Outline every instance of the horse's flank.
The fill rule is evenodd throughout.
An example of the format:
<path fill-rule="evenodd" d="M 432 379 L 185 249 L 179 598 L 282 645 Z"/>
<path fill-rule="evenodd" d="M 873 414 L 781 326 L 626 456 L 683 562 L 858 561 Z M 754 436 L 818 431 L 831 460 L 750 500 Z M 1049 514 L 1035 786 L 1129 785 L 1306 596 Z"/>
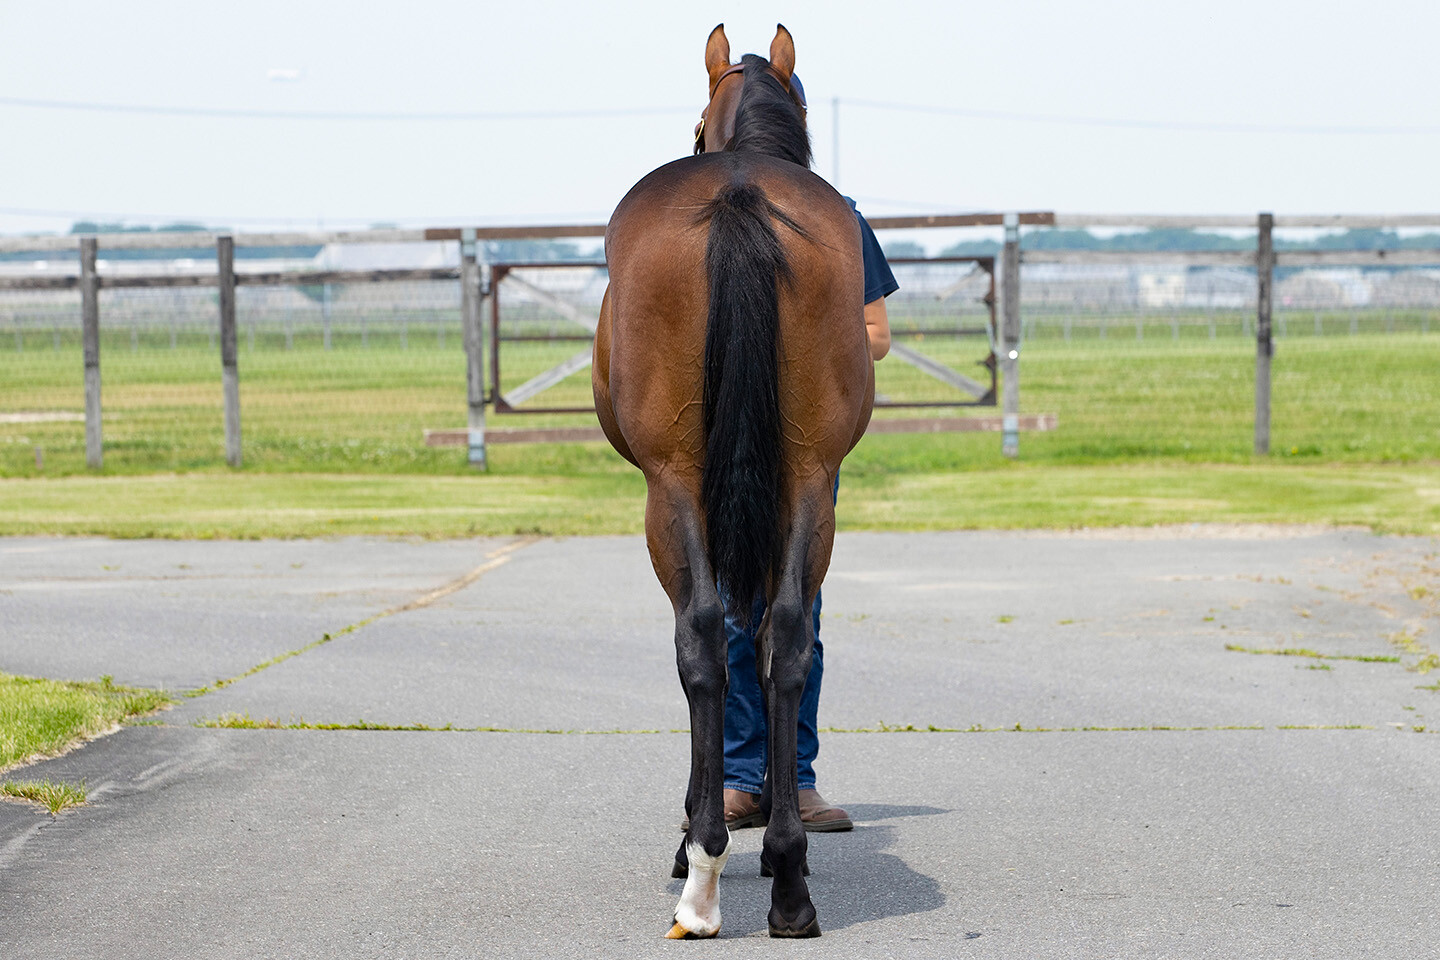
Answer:
<path fill-rule="evenodd" d="M 703 383 L 709 285 L 705 270 L 709 224 L 704 215 L 723 187 L 754 185 L 783 216 L 774 224 L 792 278 L 780 284 L 777 349 L 783 446 L 782 477 L 787 483 L 804 476 L 833 475 L 868 423 L 874 381 L 863 320 L 863 275 L 857 223 L 847 204 L 823 179 L 796 164 L 757 154 L 728 151 L 682 159 L 656 169 L 629 192 L 611 218 L 605 241 L 611 284 L 597 337 L 595 383 L 602 425 L 615 446 L 648 475 L 661 471 L 694 472 L 697 481 L 704 462 Z"/>

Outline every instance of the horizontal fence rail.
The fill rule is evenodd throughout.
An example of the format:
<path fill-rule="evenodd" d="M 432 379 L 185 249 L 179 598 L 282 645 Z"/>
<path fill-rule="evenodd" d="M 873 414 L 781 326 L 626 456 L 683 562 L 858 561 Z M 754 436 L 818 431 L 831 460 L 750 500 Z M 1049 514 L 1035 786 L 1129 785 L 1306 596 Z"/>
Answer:
<path fill-rule="evenodd" d="M 1051 225 L 1068 229 L 1096 227 L 1151 229 L 1257 229 L 1256 215 L 1087 214 L 1083 213 L 1055 213 Z M 1359 214 L 1275 215 L 1273 228 L 1390 229 L 1440 225 L 1440 213 L 1432 214 Z"/>
<path fill-rule="evenodd" d="M 261 272 L 235 272 L 232 282 L 238 286 L 269 286 L 398 282 L 436 280 L 458 280 L 460 268 L 429 268 L 425 269 L 363 270 L 304 270 Z M 98 274 L 95 285 L 102 289 L 129 289 L 191 287 L 217 287 L 220 283 L 219 274 L 152 275 Z M 56 277 L 0 277 L 0 290 L 37 290 L 74 289 L 79 286 L 80 277 L 67 275 Z"/>
<path fill-rule="evenodd" d="M 466 230 L 472 230 L 476 240 L 593 238 L 604 236 L 606 224 L 576 224 L 386 229 L 245 232 L 144 232 L 85 235 L 95 237 L 99 250 L 213 249 L 220 236 L 232 236 L 237 248 L 301 246 L 332 244 L 459 241 Z M 1149 229 L 1256 229 L 1257 221 L 1254 214 L 1197 215 L 1024 212 L 1018 214 L 1020 226 L 1050 226 L 1067 229 L 1094 227 Z M 1274 217 L 1274 228 L 1387 229 L 1440 226 L 1440 213 L 1426 214 L 1281 214 Z M 868 218 L 873 229 L 1002 226 L 1004 213 L 960 213 Z M 45 235 L 41 236 L 0 236 L 0 253 L 27 252 L 74 252 L 81 235 Z"/>
<path fill-rule="evenodd" d="M 99 468 L 103 452 L 176 470 L 223 460 L 239 466 L 242 448 L 246 467 L 306 460 L 326 469 L 405 467 L 432 444 L 468 445 L 472 464 L 484 463 L 484 444 L 596 438 L 587 366 L 607 274 L 595 258 L 496 263 L 492 241 L 599 238 L 606 227 L 594 224 L 320 231 L 140 233 L 0 238 L 0 387 L 0 476 L 40 468 L 46 451 L 65 450 L 82 419 L 86 433 L 74 456 Z M 1387 340 L 1440 333 L 1440 249 L 1276 249 L 1275 230 L 1411 230 L 1440 225 L 1440 215 L 1169 215 L 1071 214 L 1041 212 L 872 217 L 876 230 L 1004 230 L 1004 244 L 991 254 L 889 258 L 901 288 L 887 303 L 892 335 L 891 357 L 876 366 L 876 433 L 997 431 L 1014 454 L 1019 431 L 1057 430 L 1055 414 L 1019 413 L 1018 373 L 1022 354 L 1037 402 L 1066 407 L 1066 432 L 1095 430 L 1094 449 L 1130 443 L 1183 452 L 1146 437 L 1139 424 L 1236 416 L 1236 390 L 1243 387 L 1257 454 L 1270 449 L 1270 367 L 1277 343 L 1298 362 L 1334 364 L 1332 383 L 1355 383 L 1392 364 Z M 1245 250 L 1046 249 L 1046 231 L 1090 228 L 1248 231 Z M 1405 407 L 1423 437 L 1440 418 L 1433 386 L 1415 390 Z M 1215 385 L 1213 394 L 1179 412 L 1164 405 L 1177 376 Z M 486 431 L 487 414 L 533 414 L 525 427 Z M 1351 416 L 1324 396 L 1312 400 L 1316 422 Z M 999 415 L 957 416 L 941 408 L 1002 406 Z M 1422 359 L 1436 339 L 1403 341 Z M 1360 418 L 1348 443 L 1369 443 Z M 1171 373 L 1141 374 L 1161 363 L 1175 364 Z M 1368 391 L 1390 388 L 1378 373 Z M 108 251 L 155 254 L 105 258 Z"/>

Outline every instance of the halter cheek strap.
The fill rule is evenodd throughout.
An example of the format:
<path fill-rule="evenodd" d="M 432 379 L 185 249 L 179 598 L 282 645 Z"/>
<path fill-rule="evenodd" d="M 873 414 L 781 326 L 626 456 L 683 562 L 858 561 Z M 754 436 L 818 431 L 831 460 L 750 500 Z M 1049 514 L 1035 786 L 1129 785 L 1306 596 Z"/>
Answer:
<path fill-rule="evenodd" d="M 709 95 L 712 100 L 721 82 L 732 74 L 743 72 L 744 68 L 744 63 L 729 66 L 710 86 L 710 91 Z"/>
<path fill-rule="evenodd" d="M 701 112 L 701 118 L 694 129 L 694 154 L 697 155 L 705 152 L 703 138 L 709 103 Z M 719 86 L 726 78 L 733 74 L 740 73 L 745 69 L 745 64 L 732 65 L 719 75 L 710 87 L 710 100 L 712 101 Z M 801 109 L 804 110 L 808 107 L 804 101 L 802 87 L 802 92 L 798 98 Z"/>
<path fill-rule="evenodd" d="M 694 154 L 697 155 L 705 152 L 703 138 L 708 110 L 708 103 L 701 113 L 701 118 L 694 131 Z M 730 75 L 742 72 L 745 64 L 737 64 L 731 66 L 723 72 L 710 86 L 710 97 L 712 101 L 714 95 L 720 84 Z"/>

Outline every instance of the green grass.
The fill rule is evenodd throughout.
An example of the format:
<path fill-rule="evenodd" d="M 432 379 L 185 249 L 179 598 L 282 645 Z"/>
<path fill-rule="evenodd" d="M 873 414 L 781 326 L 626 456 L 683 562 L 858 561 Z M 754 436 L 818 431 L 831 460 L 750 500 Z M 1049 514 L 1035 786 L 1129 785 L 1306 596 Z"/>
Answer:
<path fill-rule="evenodd" d="M 643 531 L 644 481 L 637 471 L 626 469 L 579 476 L 447 476 L 206 473 L 128 477 L 70 477 L 53 480 L 0 480 L 0 535 L 48 534 L 186 538 L 296 537 L 371 534 L 433 538 L 518 534 L 572 535 L 637 533 Z M 911 472 L 847 470 L 843 473 L 837 515 L 840 530 L 1025 529 L 1198 523 L 1288 523 L 1359 526 L 1386 533 L 1440 534 L 1440 466 L 1349 464 L 1317 466 L 1144 463 L 1112 465 L 1046 466 L 1018 464 L 986 471 L 916 470 Z M 861 447 L 911 439 L 885 436 L 866 439 Z"/>
<path fill-rule="evenodd" d="M 1237 336 L 1214 339 L 1189 337 L 1134 340 L 1033 338 L 1022 348 L 1022 410 L 1059 414 L 1059 430 L 1024 437 L 1021 453 L 1029 463 L 1074 464 L 1169 459 L 1246 464 L 1252 460 L 1253 343 Z M 422 430 L 464 425 L 464 360 L 455 342 L 446 349 L 414 343 L 406 350 L 378 343 L 366 348 L 348 344 L 329 351 L 302 342 L 293 350 L 241 347 L 240 366 L 245 469 L 250 472 L 465 474 L 461 450 L 424 448 Z M 1279 341 L 1274 366 L 1272 441 L 1275 458 L 1307 463 L 1440 461 L 1440 396 L 1434 377 L 1440 366 L 1440 327 L 1434 332 L 1363 333 L 1355 336 L 1293 337 Z M 218 358 L 201 343 L 129 351 L 127 343 L 110 342 L 102 353 L 107 474 L 224 469 Z M 0 342 L 0 412 L 83 410 L 79 348 L 12 350 Z M 83 423 L 0 424 L 0 477 L 85 474 Z M 999 443 L 993 435 L 918 437 L 852 455 L 852 471 L 978 470 L 1000 465 Z M 503 447 L 493 450 L 493 472 L 516 476 L 590 475 L 628 469 L 597 444 L 575 448 Z M 878 392 L 900 400 L 939 400 L 948 389 L 892 357 L 877 366 Z M 506 389 L 576 351 L 574 343 L 525 343 L 506 346 Z M 978 376 L 979 341 L 932 338 L 910 343 L 938 359 Z M 589 373 L 582 370 L 540 399 L 551 404 L 589 404 Z M 589 414 L 493 417 L 494 425 L 527 426 L 594 423 Z M 895 410 L 878 416 L 915 416 L 917 411 Z M 34 463 L 36 446 L 43 448 L 43 471 Z"/>
<path fill-rule="evenodd" d="M 63 751 L 81 740 L 104 732 L 125 719 L 155 711 L 169 702 L 169 698 L 159 691 L 134 689 L 115 685 L 108 676 L 93 682 L 56 681 L 21 676 L 0 672 L 0 771 Z"/>
<path fill-rule="evenodd" d="M 1440 529 L 1440 330 L 1383 333 L 1371 322 L 1358 335 L 1292 336 L 1279 340 L 1274 368 L 1272 456 L 1256 458 L 1252 448 L 1253 344 L 1233 331 L 1210 340 L 1203 325 L 1187 321 L 1178 340 L 1157 320 L 1136 340 L 1132 327 L 1113 327 L 1105 339 L 1078 325 L 1070 342 L 1046 319 L 1023 347 L 1021 409 L 1059 414 L 1058 430 L 1022 436 L 1020 463 L 1006 461 L 993 434 L 869 435 L 845 461 L 839 508 L 840 528 L 899 530 L 1147 525 L 1206 521 L 1359 525 L 1380 531 L 1427 534 Z M 202 340 L 166 345 L 111 336 L 103 347 L 106 465 L 99 477 L 85 470 L 82 423 L 0 424 L 0 534 L 97 534 L 118 536 L 235 537 L 383 534 L 441 537 L 526 532 L 553 534 L 634 533 L 642 529 L 644 484 L 638 472 L 602 443 L 493 446 L 488 474 L 471 472 L 460 449 L 423 447 L 422 430 L 463 425 L 464 369 L 458 342 L 412 337 L 407 350 L 376 334 L 365 348 L 352 337 L 326 352 L 304 337 L 288 352 L 273 338 L 251 349 L 242 336 L 240 359 L 245 468 L 234 472 L 223 466 L 218 361 Z M 81 410 L 79 349 L 65 341 L 57 352 L 42 337 L 18 353 L 0 341 L 0 411 Z M 876 368 L 879 393 L 902 399 L 937 399 L 944 389 L 899 360 L 887 359 Z M 506 345 L 506 388 L 576 351 L 574 343 Z M 930 337 L 910 341 L 925 352 L 979 376 L 980 341 Z M 593 424 L 591 415 L 492 416 L 495 426 Z M 588 372 L 582 370 L 543 398 L 550 403 L 589 403 Z M 916 416 L 916 410 L 880 410 L 876 417 Z M 43 447 L 44 470 L 36 467 L 34 447 Z"/>
<path fill-rule="evenodd" d="M 65 808 L 82 804 L 86 801 L 87 791 L 85 783 L 75 784 L 45 780 L 37 781 L 12 781 L 0 782 L 0 796 L 24 800 L 45 806 L 52 816 Z"/>
<path fill-rule="evenodd" d="M 644 483 L 638 472 L 629 469 L 590 476 L 437 476 L 199 474 L 0 481 L 0 535 L 48 534 L 186 538 L 298 537 L 367 534 L 434 538 L 518 534 L 572 535 L 637 533 L 643 531 Z M 1364 527 L 1385 533 L 1440 534 L 1440 468 L 1435 465 L 1200 465 L 1160 463 L 1047 467 L 1023 464 L 986 471 L 844 472 L 837 515 L 840 530 L 1025 529 L 1198 523 L 1298 523 Z M 865 445 L 898 439 L 878 436 Z"/>

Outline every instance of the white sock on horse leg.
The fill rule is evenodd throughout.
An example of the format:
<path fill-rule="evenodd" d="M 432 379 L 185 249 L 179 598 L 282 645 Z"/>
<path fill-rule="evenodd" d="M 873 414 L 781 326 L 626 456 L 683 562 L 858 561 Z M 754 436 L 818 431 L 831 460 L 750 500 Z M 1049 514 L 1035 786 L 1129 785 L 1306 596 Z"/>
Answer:
<path fill-rule="evenodd" d="M 731 841 L 727 835 L 726 848 L 718 857 L 711 857 L 698 843 L 689 843 L 686 848 L 689 865 L 687 880 L 675 912 L 675 922 L 692 935 L 707 937 L 715 935 L 719 931 L 721 920 L 718 893 L 718 882 L 730 853 Z"/>

